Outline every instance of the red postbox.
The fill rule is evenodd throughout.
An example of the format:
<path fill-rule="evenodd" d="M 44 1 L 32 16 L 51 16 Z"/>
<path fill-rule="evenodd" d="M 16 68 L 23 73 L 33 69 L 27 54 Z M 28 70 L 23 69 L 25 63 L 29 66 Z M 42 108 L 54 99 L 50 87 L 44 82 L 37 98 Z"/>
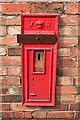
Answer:
<path fill-rule="evenodd" d="M 36 15 L 30 14 L 26 15 L 22 15 L 21 18 L 21 34 L 17 36 L 18 43 L 21 43 L 22 55 L 22 79 L 23 97 L 23 105 L 30 106 L 54 106 L 55 102 L 55 95 L 56 77 L 56 69 L 57 53 L 58 35 L 58 15 L 48 14 L 38 14 Z"/>

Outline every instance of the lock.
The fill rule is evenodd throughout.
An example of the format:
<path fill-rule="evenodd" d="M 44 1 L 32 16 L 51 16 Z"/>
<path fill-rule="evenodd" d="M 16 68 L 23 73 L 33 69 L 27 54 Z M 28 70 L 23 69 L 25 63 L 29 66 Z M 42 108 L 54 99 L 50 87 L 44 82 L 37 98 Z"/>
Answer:
<path fill-rule="evenodd" d="M 58 36 L 58 15 L 50 14 L 52 15 L 46 14 L 41 14 L 33 15 L 29 14 L 27 15 L 21 15 L 21 34 L 18 34 L 17 37 L 17 42 L 21 44 L 22 54 L 21 53 L 22 59 L 21 58 L 22 62 L 22 85 L 23 95 L 22 93 L 23 99 L 22 104 L 26 106 L 54 106 L 55 104 L 55 96 L 56 78 L 56 70 L 57 54 Z"/>
<path fill-rule="evenodd" d="M 32 82 L 33 81 L 36 79 L 32 78 Z"/>

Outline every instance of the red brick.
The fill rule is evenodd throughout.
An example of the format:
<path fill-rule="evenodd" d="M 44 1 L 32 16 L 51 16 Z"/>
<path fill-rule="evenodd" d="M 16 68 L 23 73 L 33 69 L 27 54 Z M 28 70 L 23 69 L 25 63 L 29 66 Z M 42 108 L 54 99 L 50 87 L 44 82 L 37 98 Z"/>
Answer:
<path fill-rule="evenodd" d="M 77 66 L 77 62 L 75 58 L 64 57 L 60 57 L 58 60 L 58 66 L 59 68 L 68 67 L 66 68 L 71 67 L 76 67 Z"/>
<path fill-rule="evenodd" d="M 20 56 L 21 54 L 21 48 L 17 47 L 13 48 L 9 48 L 8 51 L 8 55 L 11 56 Z"/>
<path fill-rule="evenodd" d="M 0 75 L 7 75 L 7 68 L 5 66 L 1 66 L 3 67 L 0 67 Z"/>
<path fill-rule="evenodd" d="M 63 103 L 67 103 L 76 102 L 77 101 L 76 96 L 77 95 L 71 95 L 65 94 L 67 95 L 57 95 L 57 102 Z"/>
<path fill-rule="evenodd" d="M 59 35 L 68 36 L 78 36 L 78 26 L 61 26 L 59 30 Z"/>
<path fill-rule="evenodd" d="M 5 100 L 5 96 L 6 95 L 2 94 L 0 96 L 0 103 L 3 103 Z"/>
<path fill-rule="evenodd" d="M 73 85 L 73 79 L 69 78 L 71 77 L 61 76 L 63 77 L 58 77 L 58 79 L 57 84 L 60 85 Z"/>
<path fill-rule="evenodd" d="M 8 91 L 8 87 L 4 86 L 1 86 L 0 89 L 0 94 L 6 94 Z"/>
<path fill-rule="evenodd" d="M 80 118 L 80 111 L 79 111 L 75 113 L 75 118 Z"/>
<path fill-rule="evenodd" d="M 14 86 L 20 85 L 20 78 L 18 77 L 14 77 L 10 76 L 12 77 L 8 76 L 5 76 L 4 78 L 4 75 L 1 79 L 3 80 L 0 80 L 0 85 L 6 85 L 10 86 L 9 85 L 13 86 L 16 85 Z"/>
<path fill-rule="evenodd" d="M 62 36 L 58 42 L 58 44 L 59 48 L 64 47 L 69 47 L 74 46 L 78 44 L 78 38 L 75 37 L 73 38 L 74 37 L 62 38 Z"/>
<path fill-rule="evenodd" d="M 7 34 L 6 27 L 7 26 L 0 26 L 0 36 L 5 36 Z"/>
<path fill-rule="evenodd" d="M 79 23 L 78 28 L 78 36 L 80 36 L 80 23 Z M 80 22 L 80 17 L 78 21 L 78 22 Z"/>
<path fill-rule="evenodd" d="M 80 76 L 80 68 L 78 68 L 78 76 Z"/>
<path fill-rule="evenodd" d="M 4 3 L 7 2 L 12 2 L 12 0 L 7 0 L 9 1 L 4 0 L 0 0 L 0 2 Z"/>
<path fill-rule="evenodd" d="M 4 65 L 21 65 L 21 57 L 17 56 L 13 56 L 15 57 L 11 56 L 11 57 L 6 56 L 1 58 L 0 59 L 0 63 L 2 63 Z M 5 69 L 4 66 L 3 68 Z"/>
<path fill-rule="evenodd" d="M 3 46 L 1 46 L 0 49 L 0 56 L 5 56 L 7 53 L 7 48 Z"/>
<path fill-rule="evenodd" d="M 8 66 L 8 75 L 16 76 L 20 76 L 21 75 L 20 71 L 21 73 L 21 68 L 18 66 Z"/>
<path fill-rule="evenodd" d="M 0 44 L 5 45 L 10 45 L 17 44 L 17 40 L 16 36 L 7 36 L 5 37 L 1 37 L 0 40 Z"/>
<path fill-rule="evenodd" d="M 56 112 L 52 111 L 54 112 L 47 112 L 47 118 L 73 118 L 74 117 L 73 112 L 67 111 L 54 111 Z"/>
<path fill-rule="evenodd" d="M 2 112 L 0 112 L 0 120 L 2 120 Z"/>
<path fill-rule="evenodd" d="M 80 10 L 80 3 L 79 1 L 78 6 L 79 9 L 77 9 Z M 80 16 L 79 16 L 79 21 L 80 23 Z M 80 14 L 80 11 L 79 12 L 79 15 Z M 80 24 L 79 24 L 79 25 L 80 25 Z"/>
<path fill-rule="evenodd" d="M 18 94 L 21 94 L 21 87 L 19 86 L 10 86 L 12 87 L 8 87 L 8 92 L 6 93 L 11 94 L 16 94 L 14 95 Z"/>
<path fill-rule="evenodd" d="M 30 4 L 13 4 L 9 3 L 11 4 L 1 4 L 0 6 L 2 9 L 0 11 L 2 14 L 16 14 L 25 13 L 30 11 Z"/>
<path fill-rule="evenodd" d="M 0 86 L 0 95 L 1 95 L 3 91 L 2 90 L 2 86 Z M 5 93 L 5 88 L 4 91 Z"/>
<path fill-rule="evenodd" d="M 80 58 L 78 58 L 78 67 L 80 67 Z"/>
<path fill-rule="evenodd" d="M 78 56 L 78 47 L 71 47 L 71 51 L 70 49 L 71 53 L 71 55 L 69 56 L 74 57 Z"/>
<path fill-rule="evenodd" d="M 71 35 L 72 35 L 77 37 L 79 34 L 79 27 L 77 26 L 73 26 L 71 31 Z"/>
<path fill-rule="evenodd" d="M 78 94 L 76 97 L 76 102 L 79 103 L 80 101 L 80 94 Z M 79 89 L 79 93 L 80 93 L 80 87 Z"/>
<path fill-rule="evenodd" d="M 22 96 L 20 95 L 4 95 L 3 97 L 3 101 L 7 103 L 8 102 L 9 103 L 10 102 L 14 102 L 12 103 L 17 102 L 21 102 L 22 98 Z"/>
<path fill-rule="evenodd" d="M 66 3 L 65 9 L 65 13 L 70 14 L 77 14 L 78 12 L 78 3 L 72 3 L 70 4 L 69 2 L 67 5 Z"/>
<path fill-rule="evenodd" d="M 16 111 L 15 110 L 14 117 L 15 118 L 24 118 L 25 117 L 25 113 L 24 112 Z"/>
<path fill-rule="evenodd" d="M 77 94 L 78 92 L 78 88 L 74 86 L 58 86 L 56 90 L 57 94 Z"/>
<path fill-rule="evenodd" d="M 9 103 L 5 104 L 7 103 L 0 103 L 0 111 L 9 111 L 10 109 L 10 104 Z"/>
<path fill-rule="evenodd" d="M 78 47 L 78 57 L 79 57 L 79 63 L 80 63 L 80 47 Z M 79 44 L 80 44 L 80 43 L 77 44 L 80 46 Z M 80 65 L 80 64 L 79 64 Z"/>
<path fill-rule="evenodd" d="M 68 76 L 69 77 L 73 77 L 78 76 L 78 68 L 62 68 L 64 69 L 59 69 L 58 71 L 58 75 Z"/>
<path fill-rule="evenodd" d="M 46 12 L 46 4 L 39 3 L 41 4 L 32 4 L 31 8 L 31 12 L 34 13 L 42 13 Z"/>
<path fill-rule="evenodd" d="M 80 16 L 76 15 L 61 15 L 60 18 L 59 25 L 67 25 L 65 26 L 70 25 L 78 25 L 78 17 Z"/>
<path fill-rule="evenodd" d="M 32 113 L 30 112 L 25 112 L 25 118 L 32 118 Z"/>
<path fill-rule="evenodd" d="M 47 4 L 46 7 L 48 13 L 56 13 L 60 14 L 64 12 L 64 5 L 61 3 L 53 3 L 51 4 Z"/>
<path fill-rule="evenodd" d="M 4 111 L 6 112 L 3 112 L 3 118 L 13 118 L 13 112 L 8 111 Z"/>
<path fill-rule="evenodd" d="M 24 1 L 22 0 L 15 0 L 16 4 L 18 1 L 18 3 L 22 3 Z M 27 2 L 28 2 L 28 1 L 24 0 Z M 30 2 L 31 1 L 29 1 L 29 2 Z"/>
<path fill-rule="evenodd" d="M 66 104 L 60 103 L 56 103 L 55 106 L 51 107 L 47 106 L 49 107 L 41 107 L 42 111 L 48 110 L 47 111 L 49 110 L 52 111 L 66 111 L 68 109 L 68 105 Z"/>
<path fill-rule="evenodd" d="M 46 112 L 42 111 L 37 111 L 32 113 L 33 118 L 46 118 Z"/>
<path fill-rule="evenodd" d="M 73 80 L 74 85 L 76 86 L 80 86 L 80 78 L 78 77 L 74 78 L 72 78 Z"/>
<path fill-rule="evenodd" d="M 76 104 L 71 104 L 70 106 L 70 110 L 73 111 L 80 111 L 80 103 L 74 103 Z"/>
<path fill-rule="evenodd" d="M 70 56 L 70 48 L 60 48 L 58 51 L 58 56 Z"/>
<path fill-rule="evenodd" d="M 16 35 L 21 33 L 20 30 L 21 32 L 20 27 L 21 26 L 9 26 L 7 30 L 8 30 L 8 35 Z"/>
<path fill-rule="evenodd" d="M 46 12 L 51 13 L 63 13 L 64 11 L 64 7 L 62 3 L 58 3 L 48 4 L 43 3 L 45 4 L 41 3 L 37 4 L 36 2 L 36 4 L 32 4 L 31 8 L 31 12 L 36 13 L 42 13 Z"/>
<path fill-rule="evenodd" d="M 20 16 L 1 16 L 0 19 L 0 25 L 10 25 L 8 26 L 13 25 L 20 25 Z"/>
<path fill-rule="evenodd" d="M 72 26 L 61 26 L 59 30 L 59 35 L 63 35 L 70 36 L 71 34 Z"/>
<path fill-rule="evenodd" d="M 10 108 L 14 111 L 25 111 L 29 112 L 32 111 L 30 112 L 36 111 L 40 109 L 40 107 L 33 107 L 23 106 L 22 103 L 12 103 L 10 106 Z"/>

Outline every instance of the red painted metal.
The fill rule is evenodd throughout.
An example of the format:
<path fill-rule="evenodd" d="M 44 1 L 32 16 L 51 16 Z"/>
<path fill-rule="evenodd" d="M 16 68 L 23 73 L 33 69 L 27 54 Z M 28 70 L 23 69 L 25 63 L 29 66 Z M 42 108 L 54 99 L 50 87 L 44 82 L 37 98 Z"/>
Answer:
<path fill-rule="evenodd" d="M 58 35 L 58 15 L 48 14 L 39 14 L 35 15 L 29 14 L 27 15 L 22 15 L 21 18 L 21 34 L 41 34 L 39 35 L 46 34 L 51 34 L 51 35 L 55 34 L 56 36 L 56 42 L 54 45 L 53 43 L 47 44 L 48 43 L 40 44 L 22 44 L 22 79 L 23 97 L 23 105 L 30 106 L 54 106 L 55 104 L 55 95 L 56 77 L 56 69 L 57 53 Z M 34 52 L 35 50 L 39 51 L 41 50 L 45 51 L 43 52 L 44 58 L 44 68 L 42 72 L 35 72 L 34 69 L 34 61 L 35 57 L 34 56 Z"/>

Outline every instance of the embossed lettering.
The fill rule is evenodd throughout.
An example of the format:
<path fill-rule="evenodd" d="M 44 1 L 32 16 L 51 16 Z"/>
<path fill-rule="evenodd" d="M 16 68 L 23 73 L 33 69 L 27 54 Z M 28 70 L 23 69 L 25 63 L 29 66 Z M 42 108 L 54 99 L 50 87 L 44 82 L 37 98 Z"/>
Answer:
<path fill-rule="evenodd" d="M 47 28 L 51 28 L 51 23 L 49 22 L 47 22 L 46 25 Z"/>
<path fill-rule="evenodd" d="M 34 23 L 32 20 L 31 22 L 29 22 L 30 27 L 32 27 Z"/>

